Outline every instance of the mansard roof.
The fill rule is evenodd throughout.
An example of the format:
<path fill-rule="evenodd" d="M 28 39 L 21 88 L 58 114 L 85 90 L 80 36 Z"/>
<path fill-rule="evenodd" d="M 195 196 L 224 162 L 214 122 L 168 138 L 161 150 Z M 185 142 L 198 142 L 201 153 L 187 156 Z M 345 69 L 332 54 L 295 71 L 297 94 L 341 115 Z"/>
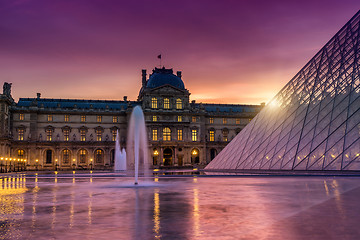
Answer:
<path fill-rule="evenodd" d="M 138 105 L 138 102 L 128 101 L 123 101 L 101 100 L 90 100 L 68 99 L 58 99 L 36 98 L 20 98 L 16 106 L 19 107 L 28 107 L 35 106 L 33 107 L 54 108 L 63 108 L 70 109 L 68 108 L 87 109 L 92 109 L 103 110 L 107 109 L 114 110 L 119 110 L 123 109 L 126 110 L 129 104 L 132 105 Z"/>

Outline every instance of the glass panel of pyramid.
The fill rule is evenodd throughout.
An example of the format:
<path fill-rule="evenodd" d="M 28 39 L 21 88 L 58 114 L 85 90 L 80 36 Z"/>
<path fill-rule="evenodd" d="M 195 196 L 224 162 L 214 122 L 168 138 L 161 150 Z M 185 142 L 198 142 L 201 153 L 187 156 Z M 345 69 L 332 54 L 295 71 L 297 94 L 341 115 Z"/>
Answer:
<path fill-rule="evenodd" d="M 360 68 L 360 36 L 359 32 L 360 10 L 283 88 L 266 106 L 219 154 L 213 161 L 209 163 L 206 169 L 221 170 L 231 169 L 236 170 L 249 169 L 272 170 L 360 170 L 360 81 L 359 76 Z"/>

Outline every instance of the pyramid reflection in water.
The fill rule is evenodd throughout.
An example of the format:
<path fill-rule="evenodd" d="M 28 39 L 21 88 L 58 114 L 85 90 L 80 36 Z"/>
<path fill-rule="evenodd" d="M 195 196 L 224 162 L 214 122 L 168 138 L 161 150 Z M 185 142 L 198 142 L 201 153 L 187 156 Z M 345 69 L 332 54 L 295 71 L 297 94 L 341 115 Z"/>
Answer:
<path fill-rule="evenodd" d="M 359 76 L 360 50 L 360 37 L 359 32 L 360 10 L 295 76 L 249 124 L 240 132 L 205 169 L 245 169 L 298 170 L 360 170 L 360 81 Z"/>

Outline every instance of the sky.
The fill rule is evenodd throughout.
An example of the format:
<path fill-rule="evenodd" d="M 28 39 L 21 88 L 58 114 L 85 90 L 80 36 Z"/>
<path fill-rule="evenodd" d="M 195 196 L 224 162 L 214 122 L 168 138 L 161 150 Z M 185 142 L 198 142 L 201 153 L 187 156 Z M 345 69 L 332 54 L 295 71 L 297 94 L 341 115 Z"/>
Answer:
<path fill-rule="evenodd" d="M 162 54 L 162 64 L 167 68 L 173 68 L 175 72 L 181 70 L 185 86 L 191 93 L 190 99 L 206 103 L 258 104 L 269 101 L 321 48 L 360 8 L 360 0 L 329 0 L 325 1 L 309 0 L 294 1 L 288 0 L 140 0 L 134 1 L 108 0 L 0 0 L 0 82 L 12 82 L 12 95 L 16 102 L 21 97 L 35 97 L 38 92 L 45 98 L 122 100 L 125 95 L 131 100 L 136 100 L 141 86 L 141 70 L 146 68 L 148 73 L 160 64 L 157 55 Z"/>

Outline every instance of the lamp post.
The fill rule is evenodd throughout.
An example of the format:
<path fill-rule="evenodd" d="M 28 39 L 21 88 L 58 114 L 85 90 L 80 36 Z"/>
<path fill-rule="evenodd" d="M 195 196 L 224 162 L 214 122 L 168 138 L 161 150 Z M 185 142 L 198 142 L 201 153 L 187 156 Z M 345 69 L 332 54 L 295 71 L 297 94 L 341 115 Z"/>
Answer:
<path fill-rule="evenodd" d="M 55 159 L 55 171 L 59 170 L 58 169 L 58 159 Z"/>
<path fill-rule="evenodd" d="M 90 169 L 93 170 L 93 159 L 91 157 L 90 162 Z"/>
<path fill-rule="evenodd" d="M 73 164 L 72 165 L 74 171 L 76 168 L 76 159 L 74 157 L 73 162 Z"/>
<path fill-rule="evenodd" d="M 38 171 L 38 164 L 39 160 L 37 158 L 35 162 L 37 163 L 35 163 L 36 171 Z"/>
<path fill-rule="evenodd" d="M 3 170 L 3 165 L 4 157 L 2 157 L 0 158 L 1 162 L 1 171 L 0 169 L 1 173 L 5 172 Z"/>

